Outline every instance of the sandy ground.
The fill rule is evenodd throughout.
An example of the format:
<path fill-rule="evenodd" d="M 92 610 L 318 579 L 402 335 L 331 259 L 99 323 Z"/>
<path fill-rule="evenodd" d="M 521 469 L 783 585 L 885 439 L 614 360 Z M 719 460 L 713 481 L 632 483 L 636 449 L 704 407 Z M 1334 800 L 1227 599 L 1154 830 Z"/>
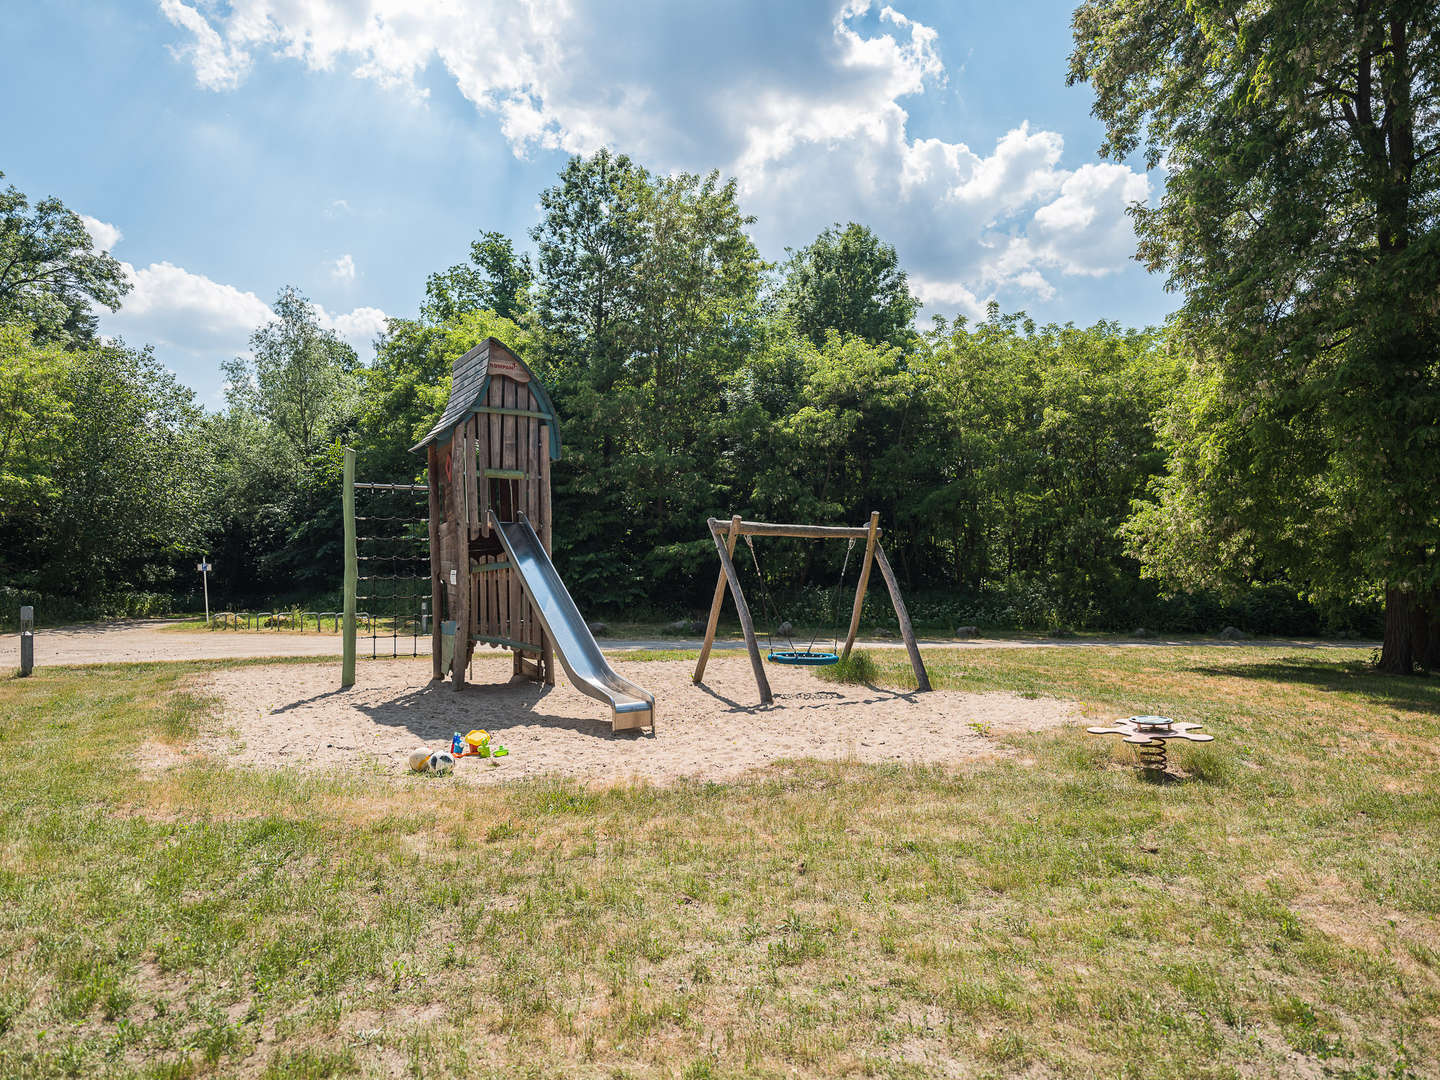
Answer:
<path fill-rule="evenodd" d="M 338 634 L 210 631 L 178 627 L 172 620 L 147 619 L 43 629 L 35 637 L 36 666 L 65 666 L 97 663 L 314 656 L 340 656 L 341 644 Z M 996 639 L 975 638 L 959 640 L 921 639 L 920 648 L 1144 647 L 1213 645 L 1300 648 L 1342 648 L 1375 647 L 1379 643 L 1263 640 L 1240 642 L 1166 638 Z M 676 639 L 638 640 L 603 638 L 599 642 L 604 650 L 699 648 L 700 640 Z M 18 663 L 19 638 L 14 633 L 0 635 L 0 669 Z M 902 642 L 891 640 L 862 640 L 856 644 L 865 648 L 902 648 Z M 742 640 L 717 641 L 716 650 L 744 649 Z M 429 639 L 423 638 L 414 643 L 419 653 L 429 656 Z M 358 644 L 362 658 L 370 655 L 370 642 L 362 638 Z M 411 653 L 411 639 L 401 638 L 399 644 L 403 655 Z M 389 638 L 377 642 L 382 653 L 389 647 Z"/>
<path fill-rule="evenodd" d="M 1080 721 L 1078 710 L 1070 703 L 1001 693 L 975 694 L 941 691 L 924 694 L 824 683 L 800 668 L 769 667 L 775 705 L 760 707 L 748 661 L 740 656 L 716 656 L 709 663 L 706 686 L 693 686 L 691 662 L 615 663 L 618 671 L 655 694 L 659 716 L 653 732 L 612 733 L 605 708 L 563 681 L 552 689 L 509 679 L 509 659 L 476 658 L 473 683 L 457 694 L 448 684 L 431 684 L 429 662 L 402 661 L 362 667 L 357 686 L 341 691 L 330 667 L 279 665 L 219 671 L 206 676 L 196 687 L 216 694 L 222 703 L 221 730 L 206 748 L 239 765 L 324 768 L 375 760 L 397 775 L 405 773 L 407 754 L 418 745 L 448 748 L 451 733 L 482 727 L 512 752 L 496 766 L 479 757 L 460 760 L 455 775 L 464 782 L 491 782 L 556 773 L 600 784 L 638 778 L 663 784 L 680 778 L 729 779 L 779 759 L 804 757 L 865 762 L 954 762 L 1002 753 L 996 736 Z"/>

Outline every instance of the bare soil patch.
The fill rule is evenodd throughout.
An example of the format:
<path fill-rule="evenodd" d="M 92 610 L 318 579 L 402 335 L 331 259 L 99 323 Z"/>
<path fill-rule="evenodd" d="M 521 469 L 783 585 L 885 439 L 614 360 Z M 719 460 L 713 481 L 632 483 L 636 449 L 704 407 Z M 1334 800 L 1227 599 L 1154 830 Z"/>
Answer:
<path fill-rule="evenodd" d="M 746 658 L 713 656 L 704 686 L 693 685 L 689 661 L 615 662 L 618 672 L 654 693 L 659 717 L 654 731 L 613 733 L 604 705 L 579 693 L 562 677 L 555 688 L 509 680 L 509 657 L 476 657 L 472 683 L 458 694 L 448 683 L 431 683 L 429 660 L 362 664 L 356 687 L 341 690 L 337 665 L 254 666 L 209 673 L 195 687 L 220 699 L 225 731 L 208 740 L 212 750 L 235 764 L 316 768 L 381 763 L 391 772 L 405 773 L 407 754 L 418 745 L 448 748 L 452 732 L 484 727 L 511 752 L 496 765 L 478 757 L 461 760 L 455 774 L 463 781 L 480 783 L 557 774 L 597 784 L 641 780 L 664 784 L 683 778 L 726 780 L 779 759 L 811 758 L 865 762 L 950 763 L 1002 753 L 997 737 L 1080 721 L 1080 710 L 1073 703 L 1001 693 L 914 692 L 823 683 L 802 669 L 770 667 L 775 705 L 761 707 Z"/>

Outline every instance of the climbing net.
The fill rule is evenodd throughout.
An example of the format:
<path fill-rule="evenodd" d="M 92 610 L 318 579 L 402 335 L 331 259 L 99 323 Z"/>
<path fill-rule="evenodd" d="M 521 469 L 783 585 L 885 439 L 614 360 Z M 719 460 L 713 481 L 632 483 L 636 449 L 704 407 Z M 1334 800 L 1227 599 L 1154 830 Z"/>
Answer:
<path fill-rule="evenodd" d="M 354 483 L 357 578 L 357 629 L 362 640 L 369 638 L 372 659 L 388 644 L 388 656 L 402 655 L 404 639 L 409 638 L 412 656 L 418 655 L 418 641 L 429 633 L 430 578 L 428 522 L 428 488 L 423 484 Z"/>

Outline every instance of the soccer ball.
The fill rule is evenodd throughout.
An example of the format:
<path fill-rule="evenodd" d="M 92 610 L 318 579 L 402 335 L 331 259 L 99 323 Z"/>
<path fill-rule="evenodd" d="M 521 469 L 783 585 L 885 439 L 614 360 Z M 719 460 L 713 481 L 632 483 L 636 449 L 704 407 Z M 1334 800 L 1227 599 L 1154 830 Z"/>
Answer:
<path fill-rule="evenodd" d="M 448 774 L 454 769 L 456 760 L 452 753 L 441 749 L 429 755 L 427 766 L 429 772 L 440 774 Z"/>
<path fill-rule="evenodd" d="M 431 752 L 428 747 L 420 746 L 411 751 L 408 757 L 408 764 L 412 771 L 421 772 L 428 771 Z"/>

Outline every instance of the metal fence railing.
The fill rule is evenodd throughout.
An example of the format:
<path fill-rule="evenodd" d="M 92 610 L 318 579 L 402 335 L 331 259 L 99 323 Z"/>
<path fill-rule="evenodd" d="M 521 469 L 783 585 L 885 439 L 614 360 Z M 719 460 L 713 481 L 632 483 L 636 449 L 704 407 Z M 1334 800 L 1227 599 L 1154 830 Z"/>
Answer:
<path fill-rule="evenodd" d="M 343 612 L 334 611 L 308 611 L 288 609 L 253 610 L 214 612 L 210 622 L 221 629 L 242 630 L 287 630 L 293 632 L 304 632 L 310 630 L 321 632 L 329 631 L 339 633 L 342 627 Z M 357 612 L 357 621 L 361 626 L 371 627 L 375 625 L 376 617 L 367 612 Z"/>
<path fill-rule="evenodd" d="M 344 613 L 332 611 L 311 611 L 277 608 L 268 610 L 219 611 L 212 614 L 210 627 L 226 630 L 309 632 L 342 632 Z M 422 602 L 422 611 L 417 615 L 385 615 L 363 611 L 356 612 L 357 634 L 370 638 L 372 655 L 379 654 L 375 638 L 423 638 L 430 633 L 428 603 Z M 390 652 L 398 655 L 398 641 L 392 641 Z M 417 650 L 412 641 L 412 652 Z"/>

